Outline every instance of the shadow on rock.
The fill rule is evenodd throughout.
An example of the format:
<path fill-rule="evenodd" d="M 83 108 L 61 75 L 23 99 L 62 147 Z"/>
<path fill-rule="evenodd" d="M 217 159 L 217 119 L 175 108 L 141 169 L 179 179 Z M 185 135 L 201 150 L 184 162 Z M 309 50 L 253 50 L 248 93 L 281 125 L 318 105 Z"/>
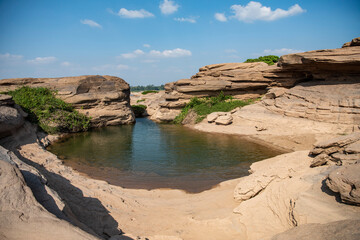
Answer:
<path fill-rule="evenodd" d="M 37 176 L 33 175 L 31 172 L 23 171 L 24 178 L 33 192 L 37 200 L 50 212 L 62 219 L 66 220 L 85 231 L 95 236 L 107 239 L 113 236 L 122 234 L 121 230 L 118 228 L 118 224 L 98 199 L 84 196 L 83 192 L 79 189 L 72 185 L 70 181 L 58 174 L 48 171 L 42 166 L 22 156 L 19 152 L 15 152 L 18 158 L 24 162 L 34 167 L 48 179 L 47 185 L 35 182 L 40 181 Z M 46 186 L 48 186 L 58 194 L 64 204 L 65 204 L 62 210 L 60 209 L 56 199 L 50 194 Z"/>

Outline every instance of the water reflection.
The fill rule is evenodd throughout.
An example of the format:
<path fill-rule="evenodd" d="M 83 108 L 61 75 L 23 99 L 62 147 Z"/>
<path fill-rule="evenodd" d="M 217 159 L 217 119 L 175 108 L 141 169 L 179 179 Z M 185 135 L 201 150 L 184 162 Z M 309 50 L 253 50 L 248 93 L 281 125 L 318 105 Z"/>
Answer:
<path fill-rule="evenodd" d="M 251 163 L 263 159 L 277 155 L 279 152 L 245 140 L 236 136 L 223 135 L 198 132 L 178 125 L 159 125 L 147 119 L 137 119 L 137 123 L 133 126 L 129 125 L 103 128 L 80 134 L 75 134 L 61 142 L 55 144 L 48 149 L 64 159 L 64 162 L 94 177 L 103 179 L 115 184 L 125 187 L 132 187 L 153 188 L 162 187 L 181 188 L 190 191 L 195 191 L 194 189 L 205 189 L 221 181 L 246 175 Z"/>

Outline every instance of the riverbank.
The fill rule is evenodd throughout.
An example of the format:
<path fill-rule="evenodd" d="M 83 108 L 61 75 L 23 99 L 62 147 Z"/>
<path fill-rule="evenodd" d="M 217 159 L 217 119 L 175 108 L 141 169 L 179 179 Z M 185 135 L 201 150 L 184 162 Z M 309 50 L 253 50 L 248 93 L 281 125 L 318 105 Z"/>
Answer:
<path fill-rule="evenodd" d="M 252 175 L 220 183 L 216 188 L 197 194 L 188 194 L 182 191 L 165 189 L 149 190 L 126 189 L 111 185 L 106 182 L 89 178 L 64 165 L 55 155 L 45 150 L 43 143 L 48 143 L 48 137 L 37 134 L 33 126 L 26 124 L 11 136 L 2 140 L 1 145 L 12 151 L 24 162 L 34 167 L 47 181 L 47 186 L 56 192 L 66 207 L 56 208 L 62 212 L 72 213 L 72 218 L 70 222 L 96 237 L 119 239 L 137 239 L 137 236 L 150 239 L 203 239 L 205 235 L 207 239 L 269 239 L 273 236 L 299 225 L 318 223 L 323 224 L 346 219 L 359 219 L 360 211 L 358 207 L 344 204 L 337 201 L 335 195 L 322 184 L 329 172 L 337 168 L 337 166 L 324 166 L 316 168 L 310 168 L 311 158 L 308 150 L 293 152 L 255 163 L 251 167 Z M 254 192 L 260 191 L 247 199 L 239 200 L 244 193 Z M 211 129 L 219 131 L 225 131 L 221 126 L 216 126 Z M 267 139 L 275 138 L 280 134 L 274 135 L 267 133 Z M 252 111 L 258 107 L 254 105 L 243 110 Z M 42 192 L 37 197 L 34 191 L 36 199 L 41 199 Z M 11 228 L 17 228 L 15 221 Z M 202 123 L 195 128 L 199 128 L 206 123 Z M 228 129 L 232 134 L 237 132 Z M 244 116 L 242 111 L 238 116 Z"/>

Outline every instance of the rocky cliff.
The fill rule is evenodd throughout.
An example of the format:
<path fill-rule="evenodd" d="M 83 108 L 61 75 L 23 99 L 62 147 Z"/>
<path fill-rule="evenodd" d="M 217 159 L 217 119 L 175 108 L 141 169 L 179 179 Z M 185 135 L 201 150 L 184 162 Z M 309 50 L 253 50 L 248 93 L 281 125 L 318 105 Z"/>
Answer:
<path fill-rule="evenodd" d="M 49 88 L 57 91 L 57 96 L 66 102 L 72 104 L 78 111 L 91 117 L 92 126 L 97 127 L 110 125 L 127 124 L 134 123 L 135 118 L 129 104 L 130 98 L 130 89 L 128 84 L 121 78 L 110 76 L 101 76 L 98 75 L 94 76 L 65 77 L 61 78 L 28 78 L 6 79 L 0 80 L 0 92 L 13 90 L 22 86 L 41 87 Z"/>
<path fill-rule="evenodd" d="M 182 79 L 165 85 L 166 93 L 158 111 L 151 117 L 156 121 L 171 121 L 193 96 L 201 97 L 218 95 L 220 91 L 239 99 L 255 98 L 268 93 L 262 102 L 269 110 L 289 116 L 308 118 L 319 121 L 330 122 L 337 122 L 358 125 L 360 121 L 360 47 L 358 43 L 360 38 L 356 38 L 345 47 L 337 49 L 321 50 L 286 55 L 281 57 L 277 66 L 269 66 L 264 63 L 229 63 L 210 65 L 200 68 L 198 73 L 188 79 Z"/>

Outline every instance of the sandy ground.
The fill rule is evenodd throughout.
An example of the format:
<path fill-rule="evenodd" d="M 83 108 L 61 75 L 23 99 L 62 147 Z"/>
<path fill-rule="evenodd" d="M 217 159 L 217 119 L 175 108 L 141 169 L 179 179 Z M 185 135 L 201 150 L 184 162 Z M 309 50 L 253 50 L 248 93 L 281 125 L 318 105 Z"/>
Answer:
<path fill-rule="evenodd" d="M 38 137 L 28 126 L 1 145 L 11 150 L 23 161 L 35 167 L 48 181 L 47 185 L 56 191 L 73 215 L 71 222 L 88 232 L 91 228 L 96 235 L 104 238 L 119 239 L 180 239 L 188 240 L 207 239 L 269 239 L 274 235 L 300 225 L 311 223 L 326 223 L 339 220 L 360 218 L 360 208 L 339 203 L 334 195 L 324 187 L 323 182 L 329 172 L 337 166 L 326 166 L 309 169 L 311 159 L 308 155 L 308 151 L 316 140 L 327 138 L 350 131 L 349 127 L 315 122 L 303 119 L 297 119 L 271 114 L 256 104 L 234 113 L 234 124 L 227 126 L 219 126 L 203 122 L 192 127 L 197 130 L 230 134 L 240 134 L 250 136 L 254 139 L 293 152 L 255 163 L 251 166 L 252 175 L 220 183 L 216 188 L 196 194 L 191 194 L 178 190 L 144 190 L 126 189 L 111 185 L 106 182 L 89 178 L 64 165 L 56 156 L 44 149 Z M 267 130 L 257 131 L 255 127 L 260 125 Z M 120 228 L 124 234 L 120 235 Z"/>

